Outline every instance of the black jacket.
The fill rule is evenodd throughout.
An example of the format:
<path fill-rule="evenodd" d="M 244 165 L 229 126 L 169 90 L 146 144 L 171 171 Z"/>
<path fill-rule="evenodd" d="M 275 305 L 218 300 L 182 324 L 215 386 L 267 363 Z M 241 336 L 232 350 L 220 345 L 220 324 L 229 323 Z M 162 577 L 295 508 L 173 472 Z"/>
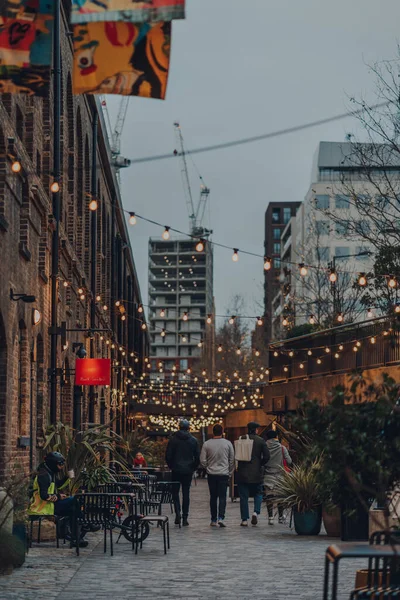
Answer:
<path fill-rule="evenodd" d="M 49 496 L 48 491 L 49 486 L 53 481 L 55 484 L 55 494 L 59 495 L 57 492 L 57 488 L 63 486 L 69 477 L 66 477 L 59 479 L 56 478 L 56 474 L 49 469 L 45 463 L 39 464 L 37 477 L 40 497 L 42 500 L 46 500 Z"/>
<path fill-rule="evenodd" d="M 264 477 L 264 466 L 268 461 L 270 457 L 270 453 L 264 439 L 254 434 L 250 434 L 249 437 L 254 440 L 252 452 L 251 462 L 239 461 L 236 479 L 238 483 L 242 483 L 257 484 L 262 482 Z"/>
<path fill-rule="evenodd" d="M 187 431 L 177 431 L 170 439 L 167 446 L 166 455 L 166 461 L 168 466 L 171 470 L 181 474 L 192 474 L 198 467 L 200 460 L 200 452 L 197 440 Z"/>

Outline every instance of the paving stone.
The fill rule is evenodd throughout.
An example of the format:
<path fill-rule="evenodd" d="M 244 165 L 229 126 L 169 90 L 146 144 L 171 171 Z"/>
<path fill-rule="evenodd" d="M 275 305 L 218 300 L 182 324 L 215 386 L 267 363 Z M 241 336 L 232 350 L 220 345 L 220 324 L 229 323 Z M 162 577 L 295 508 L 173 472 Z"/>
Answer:
<path fill-rule="evenodd" d="M 270 527 L 267 522 L 265 506 L 257 527 L 240 528 L 239 502 L 227 502 L 227 529 L 209 528 L 208 490 L 207 481 L 200 480 L 192 489 L 192 501 L 188 528 L 180 529 L 171 524 L 171 550 L 164 557 L 161 530 L 154 526 L 138 555 L 132 554 L 131 545 L 122 538 L 114 547 L 114 557 L 103 553 L 102 533 L 88 535 L 89 547 L 82 550 L 80 558 L 66 546 L 56 549 L 54 544 L 33 547 L 23 568 L 17 570 L 10 576 L 0 578 L 0 598 L 6 600 L 37 600 L 39 594 L 49 600 L 130 600 L 137 598 L 144 600 L 199 600 L 205 598 L 212 600 L 314 600 L 322 598 L 325 549 L 335 541 L 323 535 L 310 538 L 297 536 L 286 524 Z M 343 561 L 340 570 L 340 589 L 339 600 L 348 600 L 354 584 L 356 568 L 366 567 L 363 561 Z"/>

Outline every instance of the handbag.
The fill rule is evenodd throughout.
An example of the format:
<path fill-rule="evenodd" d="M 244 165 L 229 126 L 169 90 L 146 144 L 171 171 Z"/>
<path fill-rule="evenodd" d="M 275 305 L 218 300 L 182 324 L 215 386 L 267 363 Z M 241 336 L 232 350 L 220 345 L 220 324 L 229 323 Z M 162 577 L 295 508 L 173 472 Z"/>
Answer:
<path fill-rule="evenodd" d="M 234 442 L 235 448 L 235 460 L 243 462 L 251 462 L 252 453 L 254 440 L 250 439 L 248 434 L 245 436 L 240 438 Z"/>
<path fill-rule="evenodd" d="M 281 448 L 282 452 L 283 466 L 284 470 L 289 473 L 291 472 L 291 470 L 288 465 L 287 461 L 285 457 L 283 445 Z"/>

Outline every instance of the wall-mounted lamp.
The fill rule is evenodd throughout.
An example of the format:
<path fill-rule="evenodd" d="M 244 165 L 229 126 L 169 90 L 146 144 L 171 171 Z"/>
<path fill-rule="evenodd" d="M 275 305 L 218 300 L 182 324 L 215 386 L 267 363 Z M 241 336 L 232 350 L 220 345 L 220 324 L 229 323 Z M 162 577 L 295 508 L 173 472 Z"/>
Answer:
<path fill-rule="evenodd" d="M 11 287 L 10 292 L 10 300 L 14 301 L 18 301 L 21 300 L 26 303 L 32 303 L 36 302 L 36 298 L 34 295 L 22 294 L 15 294 Z"/>
<path fill-rule="evenodd" d="M 34 308 L 32 310 L 32 324 L 35 326 L 39 324 L 41 322 L 42 318 L 42 314 L 38 309 Z"/>

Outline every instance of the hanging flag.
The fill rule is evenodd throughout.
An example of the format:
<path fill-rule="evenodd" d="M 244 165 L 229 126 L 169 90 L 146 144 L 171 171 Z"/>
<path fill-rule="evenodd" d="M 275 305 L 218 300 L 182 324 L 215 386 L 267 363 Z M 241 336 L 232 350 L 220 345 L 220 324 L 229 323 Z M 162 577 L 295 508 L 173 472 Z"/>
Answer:
<path fill-rule="evenodd" d="M 52 57 L 52 41 L 54 14 L 54 2 L 50 0 L 5 0 L 0 7 L 0 93 L 25 93 L 30 95 L 47 96 L 49 92 L 50 76 L 50 68 Z"/>
<path fill-rule="evenodd" d="M 137 0 L 72 0 L 71 22 L 76 23 L 120 21 L 139 23 L 149 22 L 170 21 L 176 19 L 183 19 L 185 16 L 185 0 L 147 0 L 143 1 Z"/>
<path fill-rule="evenodd" d="M 74 93 L 130 95 L 163 99 L 165 98 L 169 67 L 171 23 L 139 24 L 120 22 L 97 22 L 74 26 Z"/>

